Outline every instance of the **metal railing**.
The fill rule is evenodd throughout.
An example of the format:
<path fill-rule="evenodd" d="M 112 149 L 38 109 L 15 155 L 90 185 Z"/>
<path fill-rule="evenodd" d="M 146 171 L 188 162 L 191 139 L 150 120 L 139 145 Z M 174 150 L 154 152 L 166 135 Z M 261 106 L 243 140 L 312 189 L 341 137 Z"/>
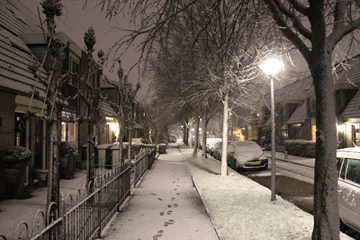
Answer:
<path fill-rule="evenodd" d="M 38 239 L 42 240 L 53 239 L 91 239 L 101 237 L 101 231 L 106 225 L 118 210 L 121 205 L 130 194 L 131 165 L 124 168 L 115 168 L 103 176 L 95 178 L 94 182 L 90 182 L 87 186 L 83 186 L 82 190 L 76 188 L 75 195 L 69 194 L 64 198 L 62 194 L 59 203 L 59 208 L 54 202 L 50 205 L 46 213 L 40 210 L 34 216 L 31 227 L 25 222 L 19 223 L 13 234 L 12 239 L 29 239 L 33 240 Z M 92 188 L 94 192 L 90 192 Z"/>
<path fill-rule="evenodd" d="M 135 156 L 134 171 L 134 188 L 142 176 L 148 168 L 148 150 L 144 149 L 140 149 L 142 150 Z"/>
<path fill-rule="evenodd" d="M 66 239 L 92 239 L 101 237 L 101 232 L 130 194 L 131 182 L 133 176 L 135 186 L 147 169 L 149 169 L 155 160 L 156 148 L 142 149 L 139 154 L 135 156 L 134 173 L 132 177 L 132 169 L 130 163 L 125 163 L 118 167 L 107 171 L 104 175 L 95 177 L 94 181 L 90 181 L 88 185 L 84 185 L 82 189 L 76 189 L 75 194 L 68 194 L 65 199 L 62 193 L 59 202 L 59 206 L 52 202 L 46 212 L 41 210 L 37 211 L 32 220 L 31 226 L 24 221 L 18 224 L 13 234 L 11 239 L 51 240 Z M 0 235 L 0 240 L 6 240 L 6 236 Z"/>
<path fill-rule="evenodd" d="M 138 182 L 147 169 L 149 169 L 153 163 L 155 159 L 156 149 L 154 148 L 143 148 L 139 153 L 139 154 L 135 156 L 134 171 L 134 188 Z"/>

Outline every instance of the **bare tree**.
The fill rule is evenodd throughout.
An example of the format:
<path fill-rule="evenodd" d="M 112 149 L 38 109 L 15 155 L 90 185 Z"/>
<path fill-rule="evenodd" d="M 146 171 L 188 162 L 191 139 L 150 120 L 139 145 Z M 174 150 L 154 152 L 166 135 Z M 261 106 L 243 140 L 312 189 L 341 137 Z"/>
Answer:
<path fill-rule="evenodd" d="M 102 1 L 102 7 L 106 10 L 106 14 L 109 19 L 116 17 L 118 13 L 127 14 L 131 17 L 131 22 L 137 27 L 114 45 L 113 50 L 121 54 L 137 39 L 142 39 L 138 47 L 141 53 L 140 60 L 148 60 L 153 52 L 158 51 L 159 43 L 166 60 L 172 58 L 177 66 L 176 73 L 178 73 L 177 79 L 183 79 L 189 82 L 186 98 L 182 98 L 189 104 L 189 100 L 199 103 L 200 95 L 216 94 L 223 103 L 223 152 L 227 153 L 227 131 L 229 99 L 233 92 L 234 87 L 242 87 L 258 75 L 258 64 L 262 58 L 272 48 L 268 45 L 275 41 L 271 31 L 267 31 L 271 28 L 263 13 L 263 6 L 256 1 L 227 1 L 219 0 L 197 1 L 172 1 L 166 0 L 140 1 L 126 0 L 112 2 Z M 227 156 L 222 154 L 221 175 L 227 176 Z M 237 96 L 237 103 L 245 103 L 246 98 Z M 230 74 L 235 63 L 238 71 L 234 74 Z M 239 94 L 245 91 L 238 91 Z M 197 56 L 196 61 L 193 56 Z"/>
<path fill-rule="evenodd" d="M 61 68 L 62 46 L 59 41 L 55 37 L 55 16 L 61 16 L 62 12 L 62 6 L 59 0 L 44 0 L 41 4 L 43 8 L 43 12 L 46 16 L 47 30 L 47 40 L 48 44 L 47 55 L 48 77 L 46 101 L 47 103 L 47 139 L 48 137 L 47 148 L 48 170 L 48 183 L 47 202 L 47 206 L 50 206 L 51 202 L 59 203 L 59 178 L 58 157 L 57 144 L 59 144 L 59 140 L 57 123 L 57 119 L 56 117 L 59 110 L 56 105 L 56 100 L 58 92 L 58 88 L 61 76 Z"/>
<path fill-rule="evenodd" d="M 347 0 L 339 1 L 311 0 L 305 1 L 293 0 L 289 1 L 275 0 L 264 0 L 281 32 L 297 48 L 308 64 L 314 84 L 316 100 L 316 149 L 314 197 L 314 227 L 312 237 L 314 239 L 339 239 L 339 218 L 337 192 L 337 180 L 336 155 L 337 143 L 336 143 L 334 87 L 332 72 L 332 55 L 334 50 L 337 46 L 346 36 L 350 35 L 355 36 L 354 31 L 358 29 L 360 23 L 359 12 L 359 2 Z M 355 40 L 350 40 L 350 45 L 345 47 L 349 50 L 353 47 L 353 43 L 358 42 Z"/>

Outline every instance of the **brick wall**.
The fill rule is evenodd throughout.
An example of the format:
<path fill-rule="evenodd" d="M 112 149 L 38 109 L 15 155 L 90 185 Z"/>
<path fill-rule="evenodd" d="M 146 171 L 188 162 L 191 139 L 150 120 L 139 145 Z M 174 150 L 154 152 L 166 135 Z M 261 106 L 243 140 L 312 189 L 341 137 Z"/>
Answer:
<path fill-rule="evenodd" d="M 1 97 L 0 106 L 0 116 L 1 120 L 0 135 L 0 151 L 4 151 L 5 150 L 9 147 L 14 146 L 14 141 L 15 133 L 14 135 L 15 121 L 15 95 L 5 92 L 0 92 Z"/>

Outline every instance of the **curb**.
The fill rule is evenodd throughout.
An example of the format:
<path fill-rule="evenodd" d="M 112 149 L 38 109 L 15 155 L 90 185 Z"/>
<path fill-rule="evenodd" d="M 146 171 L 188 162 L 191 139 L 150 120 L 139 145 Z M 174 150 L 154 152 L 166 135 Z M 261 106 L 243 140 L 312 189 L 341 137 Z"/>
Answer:
<path fill-rule="evenodd" d="M 209 211 L 206 205 L 204 204 L 202 196 L 199 191 L 193 179 L 193 177 L 190 172 L 191 171 L 189 171 L 190 177 L 191 175 L 191 180 L 195 189 L 199 196 L 201 200 L 202 204 L 204 207 L 211 222 L 215 231 L 216 235 L 217 235 L 219 240 L 221 239 L 218 231 L 216 227 L 215 228 L 215 224 L 212 217 L 209 215 Z M 189 168 L 187 169 L 189 170 Z"/>
<path fill-rule="evenodd" d="M 274 159 L 279 160 L 281 161 L 290 163 L 306 167 L 310 168 L 314 168 L 314 167 L 304 164 L 296 162 L 291 161 L 286 159 L 276 158 Z M 271 158 L 270 156 L 269 158 Z"/>

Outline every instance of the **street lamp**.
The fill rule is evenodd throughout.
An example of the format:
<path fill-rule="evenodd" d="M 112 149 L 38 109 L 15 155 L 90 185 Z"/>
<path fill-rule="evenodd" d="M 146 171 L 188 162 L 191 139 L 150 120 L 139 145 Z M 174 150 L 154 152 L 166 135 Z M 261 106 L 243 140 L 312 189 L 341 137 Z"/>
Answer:
<path fill-rule="evenodd" d="M 271 201 L 277 200 L 276 199 L 275 189 L 276 183 L 276 173 L 275 152 L 275 119 L 274 98 L 274 90 L 273 77 L 283 66 L 282 62 L 279 61 L 275 59 L 270 59 L 261 64 L 260 67 L 264 72 L 267 76 L 268 75 L 271 81 L 271 165 Z"/>

